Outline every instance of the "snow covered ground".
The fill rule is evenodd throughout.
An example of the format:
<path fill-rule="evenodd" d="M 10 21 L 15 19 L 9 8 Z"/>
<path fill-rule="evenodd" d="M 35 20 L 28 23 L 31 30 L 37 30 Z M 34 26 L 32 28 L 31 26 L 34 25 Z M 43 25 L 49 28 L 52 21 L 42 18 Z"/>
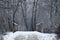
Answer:
<path fill-rule="evenodd" d="M 57 40 L 56 36 L 57 38 L 57 35 L 53 33 L 50 34 L 46 33 L 42 33 L 35 31 L 18 31 L 14 33 L 12 32 L 8 32 L 7 35 L 5 35 L 3 36 L 4 40 Z"/>

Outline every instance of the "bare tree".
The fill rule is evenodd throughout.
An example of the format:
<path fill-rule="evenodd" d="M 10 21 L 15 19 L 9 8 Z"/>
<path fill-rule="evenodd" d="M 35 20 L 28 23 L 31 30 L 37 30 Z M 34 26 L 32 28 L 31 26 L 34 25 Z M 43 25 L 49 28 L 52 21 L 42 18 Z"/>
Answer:
<path fill-rule="evenodd" d="M 37 4 L 38 0 L 34 0 L 33 5 L 32 16 L 31 21 L 31 25 L 32 31 L 36 30 L 36 20 L 37 8 Z"/>
<path fill-rule="evenodd" d="M 21 1 L 18 0 L 15 10 L 13 10 L 13 31 L 14 33 L 17 29 L 15 27 L 15 23 L 16 23 L 14 19 L 15 17 L 15 15 L 18 9 L 19 5 L 19 2 Z"/>
<path fill-rule="evenodd" d="M 50 15 L 51 27 L 53 26 L 52 17 L 52 12 L 53 6 L 52 8 L 53 2 L 54 1 L 50 0 L 51 3 L 50 8 Z"/>
<path fill-rule="evenodd" d="M 26 2 L 26 0 L 23 0 L 21 3 L 22 13 L 24 22 L 27 30 L 28 30 L 27 22 L 26 18 L 26 14 L 25 16 L 26 13 L 23 11 L 25 11 L 23 5 L 23 1 Z"/>

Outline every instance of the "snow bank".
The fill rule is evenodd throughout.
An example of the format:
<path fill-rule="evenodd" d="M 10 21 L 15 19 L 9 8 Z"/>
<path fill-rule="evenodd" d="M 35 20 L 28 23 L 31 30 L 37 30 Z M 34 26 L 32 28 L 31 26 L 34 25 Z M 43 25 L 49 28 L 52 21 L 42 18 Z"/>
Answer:
<path fill-rule="evenodd" d="M 8 34 L 3 36 L 4 40 L 57 40 L 56 37 L 57 35 L 53 33 L 51 34 L 46 33 L 42 33 L 35 31 L 30 31 L 32 32 L 28 31 L 18 31 L 14 33 L 12 32 L 8 33 Z"/>

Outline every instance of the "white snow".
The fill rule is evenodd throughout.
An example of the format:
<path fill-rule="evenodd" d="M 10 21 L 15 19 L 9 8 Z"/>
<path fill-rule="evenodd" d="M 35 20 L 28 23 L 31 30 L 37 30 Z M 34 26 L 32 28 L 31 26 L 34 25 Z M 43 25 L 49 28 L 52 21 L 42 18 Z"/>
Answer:
<path fill-rule="evenodd" d="M 9 32 L 8 34 L 3 36 L 4 40 L 57 40 L 56 37 L 57 35 L 53 33 L 50 34 L 46 33 L 42 33 L 35 31 L 18 31 L 14 33 L 13 32 Z"/>

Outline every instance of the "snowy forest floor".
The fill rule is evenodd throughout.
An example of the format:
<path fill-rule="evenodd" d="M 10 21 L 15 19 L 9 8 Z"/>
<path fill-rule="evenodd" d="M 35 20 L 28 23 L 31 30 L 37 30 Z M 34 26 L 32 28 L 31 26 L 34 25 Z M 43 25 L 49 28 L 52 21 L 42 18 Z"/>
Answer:
<path fill-rule="evenodd" d="M 42 33 L 35 31 L 15 31 L 17 32 L 12 33 L 14 32 L 7 32 L 7 34 L 3 36 L 4 40 L 57 40 L 57 35 L 53 33 L 48 34 L 50 33 Z"/>

